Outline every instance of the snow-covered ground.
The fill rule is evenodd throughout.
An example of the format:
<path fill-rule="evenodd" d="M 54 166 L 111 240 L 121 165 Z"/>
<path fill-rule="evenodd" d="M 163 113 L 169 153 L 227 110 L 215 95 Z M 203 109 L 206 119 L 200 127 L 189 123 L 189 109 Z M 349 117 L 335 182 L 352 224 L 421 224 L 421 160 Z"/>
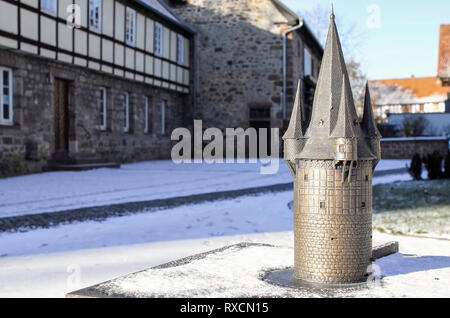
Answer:
<path fill-rule="evenodd" d="M 0 180 L 0 217 L 59 211 L 85 207 L 98 206 L 117 203 L 136 202 L 220 191 L 233 190 L 292 182 L 292 178 L 286 165 L 280 160 L 278 174 L 264 175 L 260 174 L 261 164 L 183 164 L 177 165 L 170 161 L 156 161 L 126 164 L 119 169 L 102 169 L 80 172 L 51 172 L 8 178 Z M 409 160 L 381 160 L 376 171 L 404 168 Z"/>
<path fill-rule="evenodd" d="M 63 297 L 67 292 L 90 286 L 116 277 L 194 254 L 245 241 L 271 244 L 283 246 L 293 246 L 292 225 L 292 211 L 287 207 L 292 198 L 292 192 L 282 192 L 242 197 L 231 200 L 208 202 L 200 204 L 184 206 L 162 211 L 109 218 L 103 222 L 92 221 L 63 225 L 47 229 L 40 229 L 22 233 L 0 233 L 0 297 Z M 375 245 L 391 240 L 399 240 L 402 254 L 413 254 L 421 256 L 435 255 L 449 258 L 450 254 L 450 242 L 415 238 L 394 237 L 375 232 L 374 237 Z M 374 184 L 410 179 L 409 175 L 403 175 L 374 178 Z M 448 284 L 448 274 L 442 284 Z M 395 268 L 385 268 L 389 271 L 395 271 Z M 431 263 L 429 270 L 434 270 Z M 426 275 L 431 275 L 425 268 Z"/>

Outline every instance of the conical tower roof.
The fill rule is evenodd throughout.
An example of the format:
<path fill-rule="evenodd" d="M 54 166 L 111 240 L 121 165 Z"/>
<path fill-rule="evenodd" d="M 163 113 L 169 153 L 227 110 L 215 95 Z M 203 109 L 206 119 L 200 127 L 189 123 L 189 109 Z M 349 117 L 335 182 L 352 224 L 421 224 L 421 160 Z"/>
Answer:
<path fill-rule="evenodd" d="M 299 159 L 335 159 L 333 143 L 333 139 L 337 137 L 358 139 L 358 155 L 361 158 L 370 158 L 374 157 L 363 139 L 364 136 L 361 129 L 355 107 L 348 74 L 337 29 L 333 11 L 330 17 L 330 24 L 319 76 L 314 99 L 313 110 L 309 127 L 305 134 L 307 140 L 304 148 L 296 157 Z"/>
<path fill-rule="evenodd" d="M 350 104 L 349 95 L 349 91 L 347 86 L 345 82 L 344 74 L 342 78 L 342 82 L 341 103 L 340 101 L 337 117 L 337 123 L 330 137 L 339 138 L 354 138 L 358 136 L 355 132 L 355 130 L 359 124 L 357 119 L 351 111 L 352 107 L 355 106 Z"/>
<path fill-rule="evenodd" d="M 367 137 L 371 137 L 380 138 L 382 137 L 381 134 L 378 129 L 374 118 L 372 105 L 371 100 L 369 86 L 367 82 L 366 84 L 365 96 L 364 107 L 364 113 L 362 121 L 362 126 L 363 130 Z"/>
<path fill-rule="evenodd" d="M 303 105 L 301 95 L 302 88 L 301 85 L 301 80 L 299 80 L 298 85 L 297 92 L 294 105 L 291 116 L 289 126 L 286 132 L 283 137 L 283 140 L 290 139 L 298 139 L 303 137 L 302 116 L 303 109 Z"/>
<path fill-rule="evenodd" d="M 319 76 L 313 107 L 312 121 L 309 129 L 306 135 L 311 135 L 316 133 L 317 131 L 331 133 L 336 125 L 338 109 L 341 99 L 342 87 L 346 83 L 350 92 L 349 97 L 349 103 L 354 104 L 349 83 L 348 75 L 340 41 L 333 13 L 330 18 L 330 24 Z M 353 110 L 355 116 L 357 110 Z M 341 80 L 344 76 L 345 81 Z M 324 122 L 320 123 L 322 119 Z"/>

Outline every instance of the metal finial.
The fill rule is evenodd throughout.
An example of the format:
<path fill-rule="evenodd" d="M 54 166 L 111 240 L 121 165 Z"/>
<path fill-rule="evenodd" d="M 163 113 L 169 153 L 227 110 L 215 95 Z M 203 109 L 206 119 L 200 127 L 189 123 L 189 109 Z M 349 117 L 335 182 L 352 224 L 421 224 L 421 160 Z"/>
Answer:
<path fill-rule="evenodd" d="M 330 19 L 334 20 L 335 19 L 334 8 L 333 3 L 331 3 L 331 12 Z"/>

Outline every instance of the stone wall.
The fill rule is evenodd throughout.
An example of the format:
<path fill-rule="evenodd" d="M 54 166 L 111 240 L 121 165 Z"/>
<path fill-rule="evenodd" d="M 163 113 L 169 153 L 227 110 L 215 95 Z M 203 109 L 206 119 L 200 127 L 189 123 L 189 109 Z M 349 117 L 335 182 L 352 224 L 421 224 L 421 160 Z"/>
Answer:
<path fill-rule="evenodd" d="M 0 126 L 0 177 L 29 173 L 40 172 L 53 153 L 54 134 L 53 125 L 54 109 L 53 102 L 55 77 L 69 81 L 69 149 L 71 155 L 96 156 L 108 161 L 127 162 L 154 159 L 163 159 L 170 158 L 171 145 L 170 134 L 173 128 L 189 125 L 192 121 L 189 99 L 187 95 L 112 76 L 82 68 L 8 50 L 0 49 L 0 65 L 13 69 L 14 126 Z M 100 131 L 100 87 L 105 87 L 108 94 L 108 130 Z M 125 133 L 123 129 L 124 116 L 123 95 L 127 91 L 130 97 L 131 128 L 129 133 Z M 151 132 L 144 134 L 144 99 L 147 95 L 150 99 L 149 109 Z M 161 137 L 161 100 L 167 100 L 166 113 L 167 133 Z"/>
<path fill-rule="evenodd" d="M 414 154 L 418 154 L 422 156 L 433 153 L 434 151 L 438 151 L 442 156 L 446 156 L 449 148 L 448 139 L 441 137 L 423 137 L 421 138 L 386 138 L 381 140 L 381 151 L 383 159 L 411 159 Z"/>
<path fill-rule="evenodd" d="M 271 126 L 281 128 L 283 124 L 281 104 L 282 82 L 282 33 L 293 25 L 287 25 L 287 19 L 270 0 L 190 0 L 185 4 L 173 6 L 174 10 L 187 22 L 195 27 L 197 31 L 196 45 L 197 49 L 197 71 L 196 118 L 204 120 L 204 127 L 232 128 L 237 127 L 248 128 L 252 119 L 250 115 L 250 108 L 270 109 L 268 118 Z M 293 104 L 297 82 L 303 75 L 303 54 L 304 40 L 300 32 L 290 35 L 288 40 L 287 79 L 287 119 L 289 118 Z M 321 56 L 314 55 L 316 72 L 317 75 Z"/>

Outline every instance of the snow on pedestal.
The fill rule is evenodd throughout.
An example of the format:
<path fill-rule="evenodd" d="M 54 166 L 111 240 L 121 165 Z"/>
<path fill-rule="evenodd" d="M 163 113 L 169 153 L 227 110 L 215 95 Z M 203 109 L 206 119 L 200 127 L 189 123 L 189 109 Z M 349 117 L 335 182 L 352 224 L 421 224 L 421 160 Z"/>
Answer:
<path fill-rule="evenodd" d="M 78 291 L 68 294 L 67 297 L 127 297 L 150 298 L 204 298 L 287 297 L 421 297 L 428 294 L 437 297 L 449 297 L 450 291 L 442 283 L 450 278 L 448 271 L 450 264 L 450 259 L 446 257 L 431 256 L 423 257 L 407 255 L 397 253 L 378 260 L 374 262 L 374 271 L 380 278 L 356 287 L 320 289 L 305 287 L 292 288 L 271 284 L 264 280 L 268 273 L 274 270 L 293 268 L 293 249 L 289 247 L 264 244 L 252 244 L 242 243 L 169 263 L 146 270 L 125 276 Z"/>

